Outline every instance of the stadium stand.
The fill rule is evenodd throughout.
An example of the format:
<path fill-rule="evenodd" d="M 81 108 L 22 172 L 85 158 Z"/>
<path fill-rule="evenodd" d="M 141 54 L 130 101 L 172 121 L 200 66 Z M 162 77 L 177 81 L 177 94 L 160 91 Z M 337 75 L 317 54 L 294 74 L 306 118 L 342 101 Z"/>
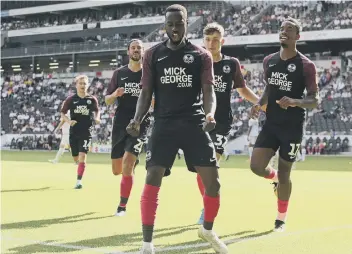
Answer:
<path fill-rule="evenodd" d="M 71 78 L 55 78 L 53 73 L 96 72 L 92 78 L 90 90 L 100 101 L 102 112 L 102 123 L 95 129 L 97 143 L 106 143 L 109 138 L 111 130 L 111 119 L 114 109 L 104 105 L 103 96 L 110 78 L 101 75 L 101 71 L 111 70 L 126 63 L 126 42 L 131 38 L 142 38 L 146 42 L 154 43 L 164 40 L 166 36 L 163 26 L 163 12 L 170 2 L 144 2 L 121 4 L 111 2 L 97 3 L 102 6 L 85 7 L 69 10 L 33 13 L 24 15 L 11 15 L 11 9 L 46 6 L 50 4 L 50 10 L 62 2 L 13 1 L 13 3 L 1 2 L 3 12 L 1 18 L 2 41 L 1 120 L 2 134 L 20 134 L 24 136 L 9 142 L 8 146 L 24 149 L 54 149 L 57 145 L 57 139 L 51 134 L 59 122 L 59 109 L 64 98 L 74 92 Z M 207 23 L 216 21 L 224 26 L 226 40 L 233 44 L 226 44 L 226 54 L 237 56 L 243 65 L 241 69 L 248 85 L 259 95 L 264 89 L 263 72 L 260 64 L 255 68 L 248 69 L 245 65 L 257 63 L 262 60 L 264 56 L 277 50 L 277 45 L 267 44 L 266 39 L 250 41 L 252 35 L 269 35 L 277 33 L 281 22 L 287 16 L 298 18 L 302 24 L 304 32 L 339 30 L 352 28 L 352 4 L 347 1 L 285 1 L 269 2 L 255 1 L 248 3 L 220 1 L 195 2 L 180 2 L 188 8 L 190 20 L 188 34 L 189 39 L 196 40 L 202 37 L 202 30 Z M 335 142 L 326 142 L 311 140 L 306 143 L 307 151 L 316 154 L 345 152 L 349 144 L 348 140 L 336 142 L 338 134 L 350 134 L 352 130 L 352 65 L 351 42 L 335 39 L 337 41 L 303 43 L 302 52 L 314 59 L 337 57 L 344 58 L 340 67 L 333 60 L 330 67 L 318 67 L 318 75 L 322 101 L 320 108 L 308 112 L 306 134 L 322 135 L 333 132 Z M 250 105 L 234 92 L 230 100 L 234 115 L 233 128 L 230 135 L 233 140 L 247 131 Z M 64 26 L 79 30 L 62 31 Z M 75 3 L 67 0 L 66 4 Z M 321 35 L 325 38 L 329 33 Z"/>

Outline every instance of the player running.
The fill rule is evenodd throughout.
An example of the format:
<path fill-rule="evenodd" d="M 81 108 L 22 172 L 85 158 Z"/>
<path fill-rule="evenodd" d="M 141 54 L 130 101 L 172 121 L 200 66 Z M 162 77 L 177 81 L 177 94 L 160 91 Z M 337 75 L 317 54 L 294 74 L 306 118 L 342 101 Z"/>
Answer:
<path fill-rule="evenodd" d="M 244 98 L 254 104 L 258 102 L 259 98 L 255 95 L 251 89 L 246 86 L 241 70 L 239 60 L 236 58 L 224 55 L 221 52 L 222 45 L 224 44 L 224 28 L 220 24 L 214 23 L 210 23 L 203 29 L 205 48 L 212 54 L 215 79 L 215 91 L 217 104 L 215 116 L 216 125 L 215 129 L 209 132 L 211 138 L 215 146 L 217 160 L 219 163 L 222 155 L 223 155 L 227 141 L 227 137 L 232 127 L 233 118 L 230 101 L 233 89 L 237 89 L 238 93 Z M 200 175 L 197 173 L 197 181 L 200 192 L 203 197 L 204 194 L 204 187 Z M 204 210 L 203 208 L 198 224 L 203 224 L 204 216 Z"/>
<path fill-rule="evenodd" d="M 154 115 L 155 121 L 147 149 L 146 162 L 147 173 L 146 182 L 141 199 L 141 209 L 143 228 L 143 245 L 141 253 L 155 253 L 152 241 L 154 224 L 158 202 L 158 196 L 163 177 L 169 174 L 177 153 L 178 149 L 182 149 L 185 157 L 193 165 L 202 178 L 206 190 L 203 199 L 205 210 L 204 223 L 198 232 L 199 237 L 211 244 L 218 253 L 228 253 L 227 247 L 216 235 L 212 228 L 220 206 L 220 198 L 219 194 L 220 186 L 214 146 L 207 131 L 213 130 L 215 123 L 214 116 L 216 108 L 216 98 L 214 90 L 214 79 L 212 59 L 211 54 L 202 48 L 193 44 L 186 39 L 187 29 L 187 9 L 180 5 L 171 5 L 166 9 L 165 20 L 165 28 L 169 39 L 152 47 L 146 51 L 143 62 L 142 91 L 137 104 L 137 110 L 134 118 L 127 127 L 127 131 L 133 136 L 138 136 L 140 132 L 140 125 L 149 108 L 154 91 L 155 99 Z M 200 98 L 201 92 L 203 92 L 203 106 Z"/>
<path fill-rule="evenodd" d="M 100 124 L 100 113 L 97 99 L 93 96 L 88 94 L 87 92 L 89 85 L 87 76 L 83 75 L 80 75 L 75 78 L 77 92 L 73 96 L 69 96 L 64 102 L 61 112 L 62 119 L 72 127 L 70 127 L 69 142 L 71 147 L 71 151 L 74 161 L 78 161 L 77 178 L 75 189 L 81 189 L 82 185 L 81 181 L 85 170 L 86 162 L 86 156 L 90 148 L 91 144 L 93 124 L 93 120 L 96 124 Z M 70 111 L 70 119 L 65 115 Z"/>
<path fill-rule="evenodd" d="M 117 102 L 118 106 L 115 113 L 112 135 L 112 148 L 111 153 L 113 175 L 122 175 L 120 186 L 120 202 L 117 209 L 116 216 L 121 216 L 125 215 L 127 202 L 129 198 L 133 183 L 133 169 L 135 168 L 138 157 L 146 140 L 147 128 L 150 123 L 149 115 L 145 118 L 141 126 L 140 136 L 136 137 L 130 136 L 126 131 L 126 127 L 135 114 L 137 101 L 141 90 L 140 82 L 142 75 L 142 67 L 143 45 L 140 40 L 135 39 L 130 41 L 127 51 L 129 58 L 129 64 L 115 70 L 107 91 L 105 98 L 106 104 L 110 105 Z"/>
<path fill-rule="evenodd" d="M 316 69 L 314 63 L 296 49 L 296 44 L 300 36 L 301 27 L 298 21 L 292 18 L 287 18 L 282 24 L 280 29 L 279 38 L 281 45 L 280 51 L 265 57 L 263 64 L 266 84 L 264 92 L 258 104 L 252 108 L 254 115 L 258 113 L 260 106 L 267 104 L 266 115 L 267 119 L 257 139 L 251 160 L 250 166 L 252 171 L 259 176 L 273 180 L 278 180 L 279 183 L 277 187 L 278 197 L 278 214 L 275 223 L 274 231 L 280 232 L 284 230 L 288 207 L 292 186 L 290 174 L 293 163 L 300 148 L 303 132 L 303 127 L 305 115 L 305 108 L 316 108 L 318 104 L 318 87 L 316 77 Z M 279 157 L 278 172 L 272 168 L 267 166 L 271 158 L 279 148 Z M 303 96 L 306 89 L 307 95 Z"/>
<path fill-rule="evenodd" d="M 59 134 L 60 130 L 61 130 L 61 140 L 59 149 L 56 155 L 55 159 L 48 161 L 54 164 L 58 163 L 61 157 L 64 153 L 67 146 L 68 148 L 69 144 L 69 137 L 70 125 L 62 119 L 61 119 L 60 123 L 54 131 L 55 134 Z M 69 118 L 70 112 L 68 111 L 69 112 L 65 115 Z M 75 161 L 76 165 L 78 162 L 79 161 Z M 64 104 L 63 102 L 62 107 Z"/>

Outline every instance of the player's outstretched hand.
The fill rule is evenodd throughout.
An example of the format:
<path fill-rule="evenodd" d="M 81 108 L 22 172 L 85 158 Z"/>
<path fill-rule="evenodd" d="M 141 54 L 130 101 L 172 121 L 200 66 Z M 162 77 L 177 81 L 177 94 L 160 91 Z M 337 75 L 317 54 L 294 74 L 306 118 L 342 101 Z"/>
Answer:
<path fill-rule="evenodd" d="M 289 107 L 296 107 L 296 100 L 288 97 L 286 96 L 285 96 L 280 99 L 281 100 L 276 100 L 276 102 L 281 108 L 286 109 Z"/>
<path fill-rule="evenodd" d="M 206 117 L 205 122 L 203 124 L 203 130 L 206 132 L 208 132 L 214 129 L 216 125 L 216 122 L 213 114 L 209 113 Z"/>
<path fill-rule="evenodd" d="M 140 123 L 139 123 L 133 119 L 132 119 L 126 128 L 127 133 L 133 137 L 138 137 L 140 132 Z"/>
<path fill-rule="evenodd" d="M 70 126 L 74 126 L 77 122 L 78 121 L 72 120 L 70 122 Z"/>
<path fill-rule="evenodd" d="M 121 97 L 124 93 L 124 88 L 120 87 L 121 88 L 117 88 L 114 92 L 113 94 L 114 96 L 115 97 Z"/>
<path fill-rule="evenodd" d="M 261 110 L 261 106 L 258 104 L 254 104 L 256 105 L 253 105 L 251 109 L 251 113 L 250 117 L 253 118 L 258 118 L 259 112 Z"/>

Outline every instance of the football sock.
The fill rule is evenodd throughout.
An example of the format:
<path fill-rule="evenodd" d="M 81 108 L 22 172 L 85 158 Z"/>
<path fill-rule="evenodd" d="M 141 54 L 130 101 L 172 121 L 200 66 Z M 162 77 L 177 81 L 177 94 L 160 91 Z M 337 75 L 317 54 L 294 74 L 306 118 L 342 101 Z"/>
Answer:
<path fill-rule="evenodd" d="M 54 160 L 58 162 L 60 158 L 64 153 L 65 152 L 65 148 L 59 148 L 59 149 Z"/>
<path fill-rule="evenodd" d="M 208 230 L 212 230 L 214 221 L 218 213 L 218 212 L 220 205 L 220 196 L 215 197 L 211 197 L 205 194 L 203 197 L 204 209 L 204 223 L 203 225 L 204 229 Z"/>
<path fill-rule="evenodd" d="M 278 204 L 278 211 L 277 220 L 283 221 L 285 222 L 287 214 L 288 205 L 289 201 L 285 201 L 278 199 L 277 206 Z"/>
<path fill-rule="evenodd" d="M 197 176 L 197 181 L 199 190 L 202 196 L 203 197 L 205 193 L 205 188 L 200 175 L 198 173 Z"/>
<path fill-rule="evenodd" d="M 156 215 L 156 211 L 158 206 L 158 192 L 159 194 L 160 187 L 145 184 L 142 194 L 141 199 L 141 211 L 143 235 L 143 241 L 146 242 L 152 242 L 154 224 Z"/>
<path fill-rule="evenodd" d="M 128 201 L 128 199 L 130 195 L 133 184 L 133 175 L 127 176 L 123 175 L 121 180 L 120 187 L 120 202 L 119 206 L 121 207 L 125 207 Z"/>
<path fill-rule="evenodd" d="M 277 170 L 274 169 L 270 167 L 269 167 L 264 170 L 267 172 L 267 176 L 263 177 L 265 178 L 271 180 L 275 182 L 278 182 L 278 174 Z"/>
<path fill-rule="evenodd" d="M 85 162 L 80 162 L 79 164 L 78 162 L 77 176 L 77 180 L 81 180 L 83 176 L 85 169 Z"/>

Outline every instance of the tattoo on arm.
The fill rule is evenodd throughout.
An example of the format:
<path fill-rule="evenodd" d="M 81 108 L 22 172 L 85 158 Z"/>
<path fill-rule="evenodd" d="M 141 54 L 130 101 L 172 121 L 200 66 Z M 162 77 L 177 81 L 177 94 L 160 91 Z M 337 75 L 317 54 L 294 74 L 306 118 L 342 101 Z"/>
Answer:
<path fill-rule="evenodd" d="M 259 100 L 259 105 L 262 106 L 268 103 L 269 92 L 270 88 L 268 84 L 267 84 L 264 89 L 263 93 Z"/>

